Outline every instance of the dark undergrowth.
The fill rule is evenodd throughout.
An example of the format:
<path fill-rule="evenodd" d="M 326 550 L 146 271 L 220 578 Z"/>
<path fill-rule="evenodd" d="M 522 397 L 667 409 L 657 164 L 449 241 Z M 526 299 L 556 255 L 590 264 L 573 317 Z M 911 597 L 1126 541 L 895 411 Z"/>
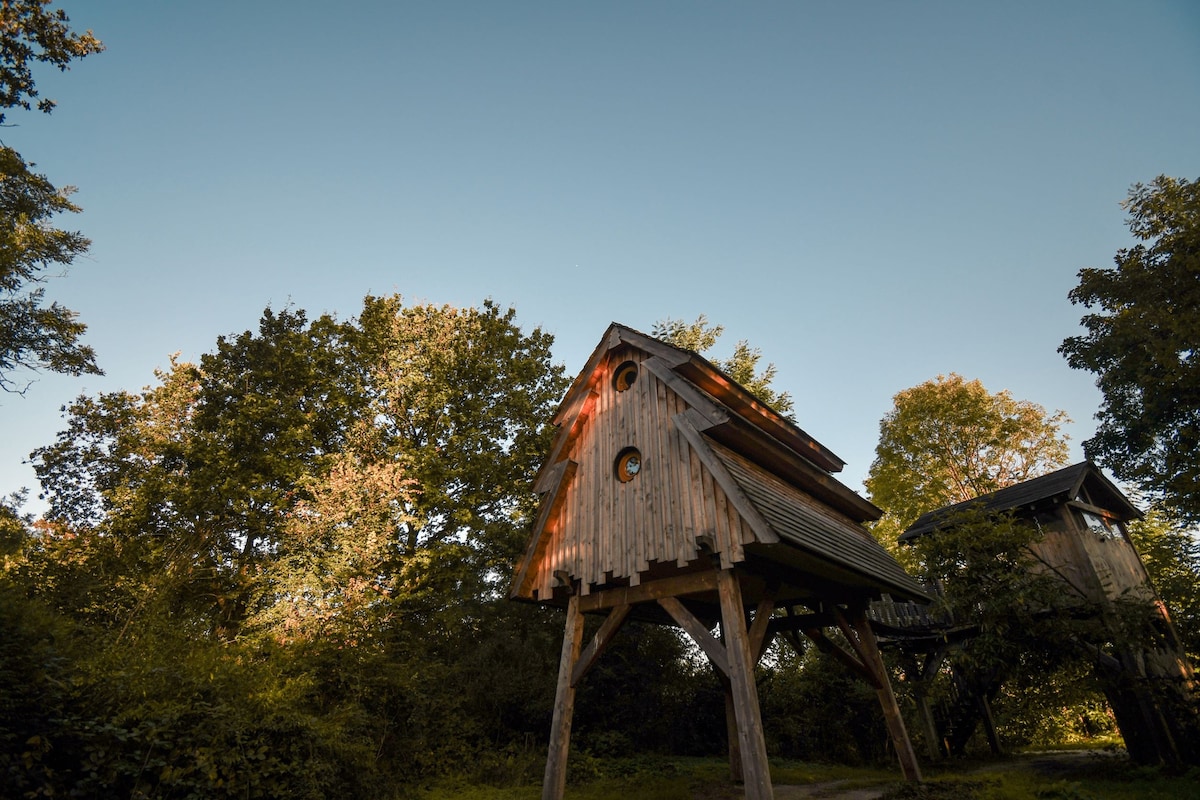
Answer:
<path fill-rule="evenodd" d="M 864 789 L 876 790 L 886 800 L 1191 800 L 1200 796 L 1200 770 L 1180 771 L 1135 767 L 1120 753 L 1093 751 L 1068 755 L 1041 753 L 991 760 L 969 760 L 925 767 L 925 781 L 920 785 L 900 782 L 897 768 L 865 768 L 786 761 L 771 761 L 772 780 L 776 787 L 822 785 L 818 797 L 837 800 L 841 793 Z M 572 800 L 732 800 L 743 797 L 740 788 L 729 781 L 727 763 L 718 759 L 643 756 L 600 760 L 583 753 L 572 756 L 566 798 Z M 532 761 L 509 775 L 512 781 L 481 780 L 479 775 L 451 777 L 420 787 L 415 796 L 421 800 L 535 800 L 541 796 L 541 763 Z"/>

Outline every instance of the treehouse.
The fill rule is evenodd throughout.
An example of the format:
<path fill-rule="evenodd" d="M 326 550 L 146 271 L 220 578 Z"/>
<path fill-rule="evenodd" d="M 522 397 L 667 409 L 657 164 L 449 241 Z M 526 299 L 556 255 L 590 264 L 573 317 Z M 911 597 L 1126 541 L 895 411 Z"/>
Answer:
<path fill-rule="evenodd" d="M 907 601 L 923 601 L 925 592 L 862 527 L 881 512 L 834 478 L 844 462 L 801 429 L 766 406 L 699 355 L 672 346 L 621 325 L 612 324 L 567 393 L 554 420 L 559 432 L 534 485 L 542 500 L 526 554 L 515 569 L 511 597 L 564 608 L 567 615 L 543 798 L 562 797 L 576 687 L 628 617 L 679 627 L 688 633 L 711 661 L 725 686 L 731 770 L 754 800 L 772 797 L 753 669 L 774 635 L 808 636 L 874 686 L 903 770 L 907 778 L 919 781 L 919 771 L 866 613 L 870 603 L 884 595 Z M 584 615 L 604 616 L 587 647 L 583 647 Z M 834 642 L 826 630 L 839 630 L 848 646 Z"/>
<path fill-rule="evenodd" d="M 1034 548 L 1037 559 L 1059 576 L 1072 596 L 1085 603 L 1095 603 L 1135 597 L 1152 601 L 1156 597 L 1144 567 L 1125 530 L 1125 523 L 1142 516 L 1120 490 L 1091 462 L 1081 463 L 1014 485 L 977 499 L 924 514 L 900 536 L 900 542 L 909 542 L 932 532 L 966 508 L 976 508 L 989 513 L 1008 512 L 1036 526 L 1043 535 Z"/>
<path fill-rule="evenodd" d="M 1050 571 L 1063 585 L 1062 606 L 1077 615 L 1098 619 L 1101 630 L 1120 627 L 1121 607 L 1141 603 L 1150 610 L 1149 623 L 1136 646 L 1100 641 L 1064 642 L 1087 651 L 1102 677 L 1109 703 L 1131 756 L 1142 763 L 1179 762 L 1195 736 L 1194 675 L 1164 605 L 1160 601 L 1125 526 L 1142 514 L 1094 464 L 1083 462 L 968 501 L 924 514 L 900 536 L 900 542 L 911 542 L 955 524 L 956 517 L 969 509 L 995 515 L 1008 514 L 1037 528 L 1041 536 L 1031 547 L 1035 569 Z M 910 612 L 907 623 L 896 621 L 892 626 L 875 625 L 889 640 L 910 653 L 925 653 L 924 666 L 907 670 L 916 683 L 928 741 L 946 741 L 951 751 L 961 750 L 977 721 L 982 721 L 993 750 L 999 750 L 987 700 L 997 692 L 1005 676 L 957 676 L 957 690 L 962 696 L 936 721 L 924 702 L 922 690 L 946 657 L 953 663 L 954 645 L 971 639 L 972 630 L 949 619 L 931 623 L 929 616 Z M 880 606 L 873 613 L 881 619 Z"/>

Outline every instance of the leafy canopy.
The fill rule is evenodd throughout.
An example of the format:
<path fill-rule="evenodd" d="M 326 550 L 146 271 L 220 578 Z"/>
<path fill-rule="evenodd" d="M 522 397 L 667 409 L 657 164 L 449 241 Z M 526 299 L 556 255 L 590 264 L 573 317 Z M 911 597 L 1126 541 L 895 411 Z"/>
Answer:
<path fill-rule="evenodd" d="M 731 356 L 726 359 L 718 359 L 707 355 L 724 333 L 724 325 L 710 325 L 706 315 L 700 314 L 692 324 L 670 318 L 656 322 L 652 330 L 653 336 L 677 347 L 705 355 L 718 368 L 760 400 L 782 415 L 794 421 L 794 404 L 790 393 L 776 391 L 772 386 L 777 370 L 772 362 L 759 372 L 757 368 L 763 354 L 759 348 L 751 347 L 747 340 L 738 341 Z"/>
<path fill-rule="evenodd" d="M 0 390 L 21 392 L 26 388 L 12 377 L 16 369 L 43 369 L 66 374 L 100 374 L 93 350 L 78 343 L 86 327 L 77 321 L 75 312 L 56 303 L 44 304 L 44 283 L 50 270 L 64 272 L 91 244 L 81 234 L 52 228 L 49 221 L 59 213 L 80 211 L 68 199 L 72 188 L 56 189 L 44 176 L 30 171 L 31 166 L 15 150 L 0 144 Z M 32 73 L 33 64 L 46 63 L 65 71 L 72 61 L 103 50 L 103 44 L 90 33 L 76 34 L 70 30 L 68 17 L 61 9 L 49 10 L 50 0 L 3 0 L 0 4 L 0 109 L 20 108 L 30 109 L 35 99 L 39 110 L 50 113 L 55 101 L 40 97 Z M 6 121 L 6 114 L 0 110 L 0 126 Z"/>
<path fill-rule="evenodd" d="M 65 72 L 72 61 L 104 50 L 104 46 L 89 30 L 82 34 L 73 33 L 69 26 L 69 18 L 62 9 L 49 9 L 52 0 L 4 0 L 0 5 L 0 108 L 21 108 L 30 110 L 35 99 L 38 110 L 49 114 L 56 104 L 52 99 L 40 98 L 32 73 L 32 66 L 37 63 L 49 64 Z M 6 115 L 0 111 L 0 124 L 5 121 Z"/>
<path fill-rule="evenodd" d="M 69 199 L 71 188 L 58 190 L 42 175 L 32 172 L 22 157 L 11 148 L 0 146 L 0 389 L 7 391 L 24 391 L 12 374 L 17 369 L 44 369 L 72 375 L 100 374 L 93 349 L 79 343 L 86 326 L 76 320 L 76 313 L 54 302 L 46 305 L 44 283 L 52 270 L 63 271 L 88 249 L 90 241 L 79 233 L 56 229 L 49 221 L 59 213 L 80 211 Z"/>
<path fill-rule="evenodd" d="M 922 514 L 1030 479 L 1066 464 L 1068 457 L 1067 438 L 1059 429 L 1068 420 L 1063 410 L 1049 414 L 1037 403 L 1015 399 L 1008 390 L 990 394 L 981 382 L 950 373 L 903 391 L 894 396 L 894 407 L 880 422 L 880 439 L 865 483 L 870 499 L 886 513 L 875 527 L 876 537 L 891 548 L 897 536 Z"/>
<path fill-rule="evenodd" d="M 1186 651 L 1194 663 L 1200 663 L 1200 542 L 1195 533 L 1160 507 L 1151 507 L 1144 517 L 1129 524 L 1128 532 L 1155 589 L 1168 608 Z"/>
<path fill-rule="evenodd" d="M 128 561 L 150 595 L 192 615 L 200 627 L 231 639 L 251 628 L 330 633 L 318 620 L 343 614 L 361 632 L 367 618 L 406 598 L 430 613 L 470 599 L 490 596 L 524 543 L 524 522 L 534 507 L 529 485 L 545 451 L 551 414 L 566 385 L 560 368 L 550 365 L 551 337 L 539 330 L 526 334 L 515 324 L 514 313 L 487 301 L 481 309 L 404 305 L 400 297 L 367 297 L 359 319 L 344 323 L 325 315 L 310 323 L 302 310 L 264 311 L 257 330 L 218 339 L 217 348 L 194 364 L 175 362 L 141 395 L 119 392 L 80 398 L 68 409 L 68 425 L 55 443 L 32 454 L 53 523 L 72 531 L 97 531 L 137 557 Z"/>
<path fill-rule="evenodd" d="M 1120 478 L 1138 485 L 1148 496 L 1165 501 L 1184 519 L 1200 522 L 1200 182 L 1160 176 L 1149 185 L 1135 184 L 1123 205 L 1129 213 L 1129 228 L 1140 244 L 1117 251 L 1114 269 L 1082 268 L 1078 286 L 1068 294 L 1072 302 L 1089 310 L 1080 320 L 1087 334 L 1066 339 L 1059 349 L 1072 367 L 1094 372 L 1103 397 L 1096 434 L 1084 443 L 1085 452 Z"/>

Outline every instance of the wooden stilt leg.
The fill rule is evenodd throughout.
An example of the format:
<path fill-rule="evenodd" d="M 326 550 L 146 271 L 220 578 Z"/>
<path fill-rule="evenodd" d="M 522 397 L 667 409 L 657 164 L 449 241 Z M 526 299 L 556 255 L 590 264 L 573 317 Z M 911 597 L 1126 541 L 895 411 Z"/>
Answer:
<path fill-rule="evenodd" d="M 932 763 L 941 759 L 942 751 L 936 723 L 928 699 L 928 691 L 932 684 L 944 656 L 944 651 L 938 650 L 926 655 L 923 666 L 919 664 L 915 655 L 901 652 L 901 662 L 907 679 L 913 687 L 913 693 L 928 757 Z"/>
<path fill-rule="evenodd" d="M 851 623 L 861 645 L 861 654 L 870 669 L 878 676 L 877 695 L 906 780 L 918 782 L 922 780 L 920 769 L 897 702 L 891 686 L 887 670 L 879 651 L 877 642 L 864 610 L 859 609 L 853 612 Z"/>
<path fill-rule="evenodd" d="M 931 761 L 937 761 L 941 756 L 941 750 L 935 721 L 928 700 L 925 685 L 918 684 L 914 693 L 925 740 L 927 755 Z"/>
<path fill-rule="evenodd" d="M 584 630 L 583 615 L 579 610 L 578 595 L 574 595 L 569 599 L 556 693 L 550 742 L 542 793 L 543 800 L 562 800 L 565 788 L 570 736 L 576 690 L 572 683 L 572 675 L 580 655 Z"/>
<path fill-rule="evenodd" d="M 731 780 L 736 783 L 744 783 L 744 777 L 741 750 L 738 733 L 738 726 L 731 682 L 726 676 L 722 676 L 722 682 L 724 691 L 726 723 L 728 742 L 728 752 Z"/>
<path fill-rule="evenodd" d="M 987 695 L 981 691 L 977 698 L 982 724 L 991 752 L 996 755 L 1001 755 L 1003 752 L 996 728 L 995 722 Z"/>
<path fill-rule="evenodd" d="M 733 569 L 718 570 L 718 589 L 720 598 L 723 636 L 725 640 L 728 669 L 742 761 L 746 800 L 774 800 L 759 705 L 753 672 L 754 660 L 751 653 L 746 624 L 745 612 L 738 579 Z"/>

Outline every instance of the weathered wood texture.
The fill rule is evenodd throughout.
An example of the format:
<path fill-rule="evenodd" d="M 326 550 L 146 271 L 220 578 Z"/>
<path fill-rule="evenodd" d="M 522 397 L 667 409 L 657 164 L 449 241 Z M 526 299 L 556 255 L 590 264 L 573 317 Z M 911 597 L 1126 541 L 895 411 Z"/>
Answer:
<path fill-rule="evenodd" d="M 576 691 L 572 678 L 576 664 L 579 660 L 584 630 L 584 620 L 578 604 L 578 596 L 572 596 L 568 603 L 551 732 L 550 742 L 543 786 L 543 800 L 562 800 L 565 790 L 568 755 Z"/>
<path fill-rule="evenodd" d="M 554 573 L 563 571 L 580 581 L 585 596 L 595 586 L 625 578 L 635 587 L 651 563 L 673 563 L 682 567 L 700 556 L 700 541 L 711 543 L 723 567 L 745 560 L 744 546 L 756 537 L 719 482 L 672 420 L 690 409 L 683 399 L 641 364 L 648 356 L 629 347 L 610 352 L 605 376 L 625 360 L 639 364 L 638 377 L 627 391 L 617 391 L 610 379 L 596 381 L 594 401 L 570 449 L 570 460 L 578 464 L 566 495 L 545 521 L 540 556 L 528 581 L 539 599 L 551 597 L 555 586 Z M 641 452 L 641 469 L 632 481 L 622 483 L 613 477 L 618 454 L 632 446 Z"/>
<path fill-rule="evenodd" d="M 773 796 L 757 691 L 754 678 L 754 665 L 741 592 L 736 572 L 723 569 L 718 574 L 718 586 L 720 599 L 723 636 L 726 642 L 727 674 L 731 685 L 732 703 L 734 707 L 746 800 L 772 800 Z"/>

